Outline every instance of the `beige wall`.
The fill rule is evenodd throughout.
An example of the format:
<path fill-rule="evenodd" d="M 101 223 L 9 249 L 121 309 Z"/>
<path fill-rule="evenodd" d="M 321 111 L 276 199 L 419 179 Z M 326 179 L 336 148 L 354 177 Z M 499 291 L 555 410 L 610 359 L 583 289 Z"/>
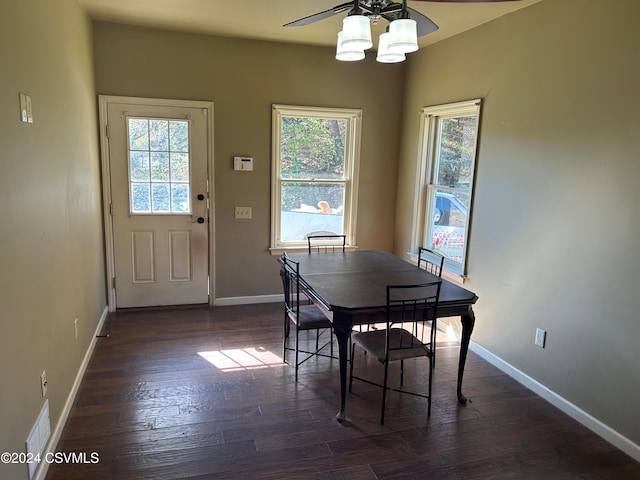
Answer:
<path fill-rule="evenodd" d="M 11 0 L 0 3 L 0 236 L 0 263 L 3 272 L 0 283 L 0 451 L 23 452 L 25 440 L 45 400 L 41 396 L 39 374 L 46 369 L 52 428 L 56 424 L 105 306 L 104 265 L 93 65 L 91 25 L 75 0 Z M 32 97 L 34 124 L 20 123 L 18 92 L 25 92 Z M 28 478 L 26 465 L 0 465 L 0 479 Z M 75 339 L 73 322 L 77 317 L 79 336 Z"/>
<path fill-rule="evenodd" d="M 408 65 L 399 176 L 395 253 L 401 255 L 409 251 L 419 112 L 420 107 L 480 97 L 484 99 L 469 257 L 469 288 L 479 295 L 476 326 L 472 340 L 640 445 L 640 347 L 640 324 L 637 311 L 640 271 L 640 223 L 639 194 L 640 164 L 636 138 L 640 127 L 640 63 L 638 59 L 640 3 L 635 0 L 548 0 L 413 54 Z M 542 350 L 533 343 L 536 326 L 548 330 L 547 347 Z"/>
<path fill-rule="evenodd" d="M 363 110 L 361 159 L 357 227 L 357 243 L 362 248 L 391 250 L 393 246 L 393 231 L 399 126 L 401 116 L 403 65 L 381 65 L 373 61 L 355 64 L 347 64 L 335 61 L 333 49 L 213 37 L 101 23 L 94 24 L 97 90 L 99 94 L 202 100 L 214 101 L 215 198 L 216 298 L 278 294 L 282 291 L 275 257 L 269 253 L 270 223 L 271 104 L 282 104 L 359 108 Z M 254 173 L 234 172 L 231 165 L 234 154 L 254 157 Z M 235 205 L 253 207 L 252 221 L 233 219 Z"/>

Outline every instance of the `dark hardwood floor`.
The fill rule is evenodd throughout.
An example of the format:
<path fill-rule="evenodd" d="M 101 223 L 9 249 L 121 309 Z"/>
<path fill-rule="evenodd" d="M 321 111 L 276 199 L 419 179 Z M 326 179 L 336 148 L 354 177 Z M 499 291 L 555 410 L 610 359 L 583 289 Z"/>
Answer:
<path fill-rule="evenodd" d="M 457 344 L 441 341 L 434 380 L 434 401 L 430 418 L 426 418 L 426 400 L 391 392 L 384 426 L 379 426 L 380 390 L 358 381 L 347 399 L 348 421 L 341 425 L 334 419 L 339 405 L 338 361 L 317 357 L 300 366 L 300 383 L 295 384 L 293 368 L 281 363 L 282 308 L 280 303 L 229 307 L 137 310 L 110 315 L 103 331 L 110 336 L 99 340 L 56 451 L 86 453 L 88 461 L 100 457 L 97 463 L 51 464 L 46 480 L 103 479 L 262 479 L 317 480 L 422 479 L 640 479 L 639 464 L 474 354 L 469 354 L 463 388 L 472 401 L 465 406 L 457 404 L 455 389 L 458 349 Z M 405 369 L 405 382 L 426 384 L 425 362 Z M 361 374 L 377 375 L 382 369 L 365 357 L 355 363 Z"/>

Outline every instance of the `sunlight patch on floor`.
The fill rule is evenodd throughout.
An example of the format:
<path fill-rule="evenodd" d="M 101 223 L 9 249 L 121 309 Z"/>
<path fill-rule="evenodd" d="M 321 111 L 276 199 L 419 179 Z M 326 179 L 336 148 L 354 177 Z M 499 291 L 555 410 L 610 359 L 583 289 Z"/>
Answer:
<path fill-rule="evenodd" d="M 199 355 L 221 371 L 224 372 L 233 372 L 243 370 L 249 370 L 276 367 L 280 367 L 286 365 L 279 356 L 268 350 L 263 347 L 250 347 L 245 348 L 221 350 L 198 352 Z"/>
<path fill-rule="evenodd" d="M 456 341 L 460 341 L 460 336 L 459 332 L 456 332 L 452 325 L 450 325 L 450 324 L 446 326 L 446 335 L 448 340 Z"/>

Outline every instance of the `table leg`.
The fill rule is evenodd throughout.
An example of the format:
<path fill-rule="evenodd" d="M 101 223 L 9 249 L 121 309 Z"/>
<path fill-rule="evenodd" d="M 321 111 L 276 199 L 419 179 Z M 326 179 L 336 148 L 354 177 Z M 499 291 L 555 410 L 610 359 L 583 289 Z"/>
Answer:
<path fill-rule="evenodd" d="M 340 385 L 340 409 L 336 417 L 339 423 L 346 421 L 345 407 L 346 399 L 347 372 L 347 360 L 349 355 L 348 348 L 348 342 L 352 328 L 349 316 L 340 312 L 334 312 L 333 321 L 333 328 L 337 340 L 339 353 Z"/>
<path fill-rule="evenodd" d="M 460 350 L 457 385 L 457 394 L 459 402 L 464 404 L 467 402 L 467 398 L 462 393 L 462 382 L 468 349 L 470 339 L 475 323 L 475 316 L 471 306 L 469 306 L 467 313 L 461 316 L 462 329 Z"/>

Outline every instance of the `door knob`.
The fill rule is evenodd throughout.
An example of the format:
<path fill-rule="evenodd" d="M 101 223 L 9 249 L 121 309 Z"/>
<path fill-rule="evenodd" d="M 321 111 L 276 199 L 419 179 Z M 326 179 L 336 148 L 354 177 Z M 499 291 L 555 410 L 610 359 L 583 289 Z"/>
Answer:
<path fill-rule="evenodd" d="M 197 223 L 201 224 L 205 222 L 205 219 L 202 217 L 198 217 L 197 222 Z"/>

